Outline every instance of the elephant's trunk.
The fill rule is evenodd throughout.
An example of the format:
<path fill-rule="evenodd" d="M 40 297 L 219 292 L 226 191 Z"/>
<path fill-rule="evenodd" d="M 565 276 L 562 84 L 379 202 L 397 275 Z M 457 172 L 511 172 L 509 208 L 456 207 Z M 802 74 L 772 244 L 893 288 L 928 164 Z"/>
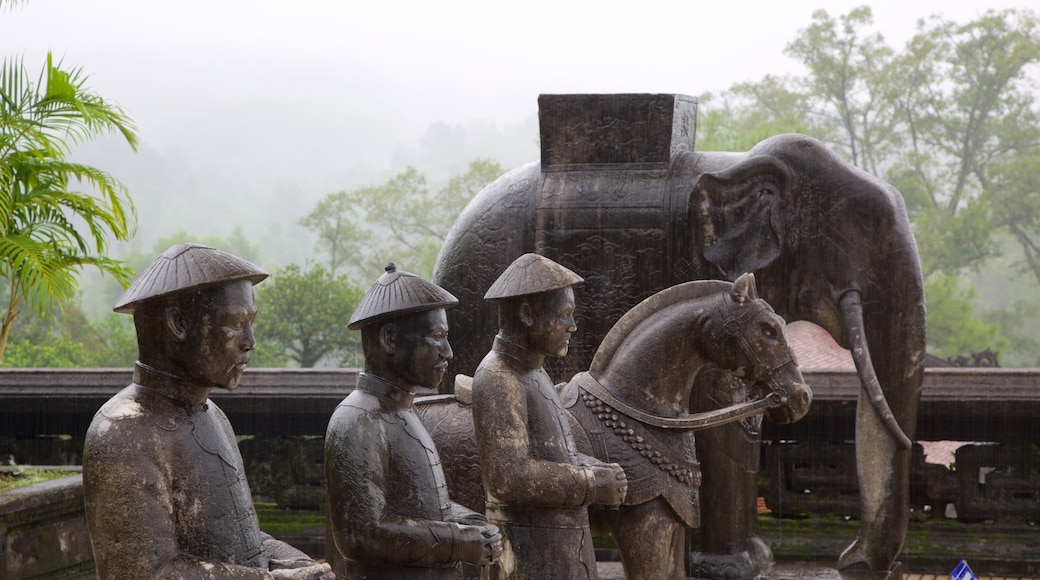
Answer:
<path fill-rule="evenodd" d="M 847 343 L 851 351 L 860 380 L 866 395 L 878 418 L 900 448 L 909 450 L 912 446 L 912 441 L 901 429 L 883 393 L 872 362 L 865 332 L 860 292 L 856 290 L 849 290 L 842 295 L 839 302 L 839 307 L 843 318 Z"/>

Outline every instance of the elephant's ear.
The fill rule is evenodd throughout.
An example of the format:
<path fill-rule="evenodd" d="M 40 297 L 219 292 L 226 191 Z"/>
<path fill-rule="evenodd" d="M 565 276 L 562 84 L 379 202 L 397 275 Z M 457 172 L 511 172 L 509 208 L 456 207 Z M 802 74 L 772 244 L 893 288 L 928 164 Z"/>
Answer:
<path fill-rule="evenodd" d="M 755 156 L 721 172 L 702 174 L 694 184 L 690 200 L 690 213 L 696 217 L 699 242 L 705 258 L 715 264 L 731 282 L 745 272 L 756 272 L 767 266 L 780 255 L 784 239 L 780 213 L 785 204 L 784 194 L 791 184 L 791 174 L 786 164 L 771 156 Z"/>

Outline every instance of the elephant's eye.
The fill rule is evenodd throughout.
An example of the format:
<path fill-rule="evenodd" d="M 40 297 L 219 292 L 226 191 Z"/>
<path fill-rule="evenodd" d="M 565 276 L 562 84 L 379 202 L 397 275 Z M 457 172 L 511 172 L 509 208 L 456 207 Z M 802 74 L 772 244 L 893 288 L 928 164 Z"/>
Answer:
<path fill-rule="evenodd" d="M 756 194 L 758 197 L 771 196 L 776 195 L 777 191 L 775 187 L 771 184 L 765 183 L 761 184 L 757 187 Z"/>
<path fill-rule="evenodd" d="M 776 331 L 772 326 L 767 324 L 763 324 L 761 328 L 761 332 L 764 337 L 768 339 L 776 339 L 778 335 Z"/>

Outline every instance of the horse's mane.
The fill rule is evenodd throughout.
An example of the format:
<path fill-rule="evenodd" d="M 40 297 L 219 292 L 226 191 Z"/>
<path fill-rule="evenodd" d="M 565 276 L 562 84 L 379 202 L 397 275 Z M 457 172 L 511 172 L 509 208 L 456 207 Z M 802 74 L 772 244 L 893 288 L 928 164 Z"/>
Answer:
<path fill-rule="evenodd" d="M 590 372 L 599 372 L 605 369 L 624 340 L 637 326 L 649 317 L 662 309 L 677 303 L 707 296 L 730 290 L 733 284 L 730 282 L 714 280 L 702 280 L 683 283 L 663 290 L 645 299 L 622 316 L 613 326 L 597 349 L 590 367 Z"/>

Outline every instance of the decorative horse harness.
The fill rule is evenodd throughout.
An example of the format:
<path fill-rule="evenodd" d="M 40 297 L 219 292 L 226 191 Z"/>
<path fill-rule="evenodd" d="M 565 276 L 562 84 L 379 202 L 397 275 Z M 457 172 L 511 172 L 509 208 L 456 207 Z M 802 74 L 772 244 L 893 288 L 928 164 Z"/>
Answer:
<path fill-rule="evenodd" d="M 639 409 L 617 397 L 588 372 L 580 372 L 572 379 L 582 391 L 581 398 L 596 418 L 650 462 L 687 486 L 698 487 L 700 483 L 700 471 L 684 467 L 681 462 L 671 460 L 648 438 L 649 434 L 639 435 L 633 425 L 628 425 L 623 415 L 639 423 L 669 430 L 686 431 L 697 431 L 733 422 L 762 413 L 766 409 L 784 405 L 788 400 L 774 376 L 775 371 L 793 361 L 789 352 L 768 367 L 747 339 L 747 326 L 762 311 L 769 308 L 765 303 L 745 303 L 740 306 L 742 312 L 737 316 L 729 315 L 722 305 L 723 299 L 717 306 L 723 319 L 722 333 L 736 339 L 742 352 L 754 369 L 752 379 L 769 384 L 772 389 L 765 397 L 716 410 L 679 417 L 662 417 Z M 593 445 L 604 445 L 601 441 Z"/>

